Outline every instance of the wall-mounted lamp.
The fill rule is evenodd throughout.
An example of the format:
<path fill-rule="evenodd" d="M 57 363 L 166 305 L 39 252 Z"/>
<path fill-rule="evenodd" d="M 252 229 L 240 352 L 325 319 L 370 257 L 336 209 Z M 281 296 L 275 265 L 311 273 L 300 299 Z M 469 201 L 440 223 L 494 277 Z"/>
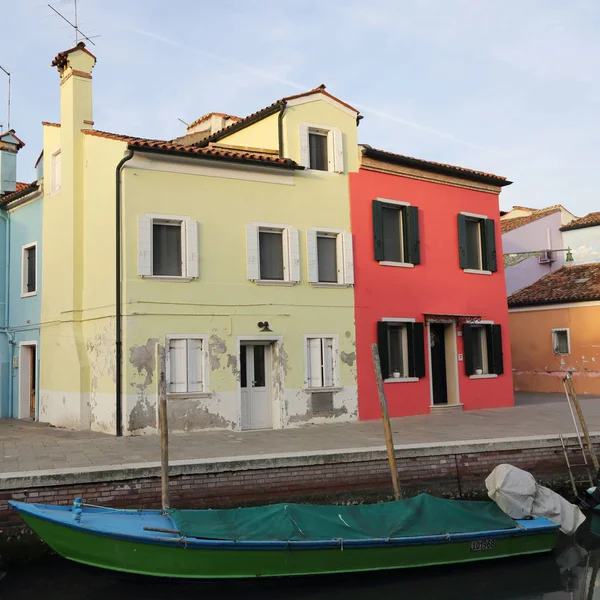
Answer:
<path fill-rule="evenodd" d="M 566 258 L 566 262 L 573 262 L 573 257 L 572 253 L 571 248 L 568 248 L 567 251 Z"/>
<path fill-rule="evenodd" d="M 257 326 L 260 328 L 261 332 L 271 332 L 273 331 L 269 328 L 269 324 L 268 321 L 260 321 L 262 322 L 258 322 Z"/>

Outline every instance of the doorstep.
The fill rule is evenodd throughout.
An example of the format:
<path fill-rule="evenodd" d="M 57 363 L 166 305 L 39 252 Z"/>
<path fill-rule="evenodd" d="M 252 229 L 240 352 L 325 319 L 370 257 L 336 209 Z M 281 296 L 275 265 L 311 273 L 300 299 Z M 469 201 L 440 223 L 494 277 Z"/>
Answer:
<path fill-rule="evenodd" d="M 449 414 L 457 412 L 462 412 L 463 408 L 463 404 L 439 404 L 435 405 L 430 405 L 430 414 Z"/>

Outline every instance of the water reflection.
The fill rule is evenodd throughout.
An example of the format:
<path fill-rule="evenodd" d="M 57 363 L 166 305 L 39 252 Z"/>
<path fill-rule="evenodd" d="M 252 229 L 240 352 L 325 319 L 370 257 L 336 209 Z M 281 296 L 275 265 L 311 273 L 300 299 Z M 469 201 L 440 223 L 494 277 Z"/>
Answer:
<path fill-rule="evenodd" d="M 381 598 L 469 600 L 600 600 L 600 591 L 594 596 L 600 565 L 600 540 L 595 539 L 581 541 L 546 556 L 440 568 L 307 579 L 257 580 L 250 582 L 179 582 L 118 577 L 99 571 L 85 569 L 62 559 L 10 569 L 0 583 L 0 599 L 5 600 L 38 599 L 59 600 L 149 600 L 189 598 L 201 598 L 205 600 L 267 600 L 281 598 L 288 600 L 352 600 Z"/>

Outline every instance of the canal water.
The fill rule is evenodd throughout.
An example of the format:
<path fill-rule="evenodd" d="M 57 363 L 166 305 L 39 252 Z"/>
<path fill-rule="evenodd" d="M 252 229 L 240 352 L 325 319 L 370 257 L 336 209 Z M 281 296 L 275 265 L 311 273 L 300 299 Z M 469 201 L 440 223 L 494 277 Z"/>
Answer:
<path fill-rule="evenodd" d="M 600 600 L 600 539 L 588 538 L 545 556 L 439 568 L 302 579 L 270 579 L 239 582 L 180 582 L 119 577 L 105 572 L 87 569 L 59 558 L 7 569 L 0 581 L 0 600 L 179 600 L 195 599 L 210 600 L 273 600 L 281 598 L 287 600 L 436 600 Z"/>

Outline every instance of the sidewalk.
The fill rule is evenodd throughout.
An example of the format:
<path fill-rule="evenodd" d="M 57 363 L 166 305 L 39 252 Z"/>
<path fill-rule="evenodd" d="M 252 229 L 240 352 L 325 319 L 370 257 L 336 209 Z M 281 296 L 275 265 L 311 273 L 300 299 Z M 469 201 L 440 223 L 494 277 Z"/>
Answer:
<path fill-rule="evenodd" d="M 57 469 L 111 466 L 156 462 L 160 460 L 159 436 L 117 437 L 91 432 L 79 432 L 57 429 L 41 423 L 12 420 L 0 420 L 0 473 L 10 473 Z M 519 393 L 514 408 L 493 409 L 392 419 L 395 446 L 399 447 L 414 444 L 453 444 L 467 441 L 496 440 L 534 436 L 555 436 L 559 433 L 572 434 L 574 429 L 568 406 L 563 395 Z M 169 435 L 170 460 L 175 461 L 241 457 L 292 453 L 382 448 L 384 444 L 383 428 L 380 420 L 354 423 L 311 426 L 291 429 L 241 432 L 211 431 Z M 583 397 L 581 403 L 590 433 L 600 432 L 600 398 Z"/>

